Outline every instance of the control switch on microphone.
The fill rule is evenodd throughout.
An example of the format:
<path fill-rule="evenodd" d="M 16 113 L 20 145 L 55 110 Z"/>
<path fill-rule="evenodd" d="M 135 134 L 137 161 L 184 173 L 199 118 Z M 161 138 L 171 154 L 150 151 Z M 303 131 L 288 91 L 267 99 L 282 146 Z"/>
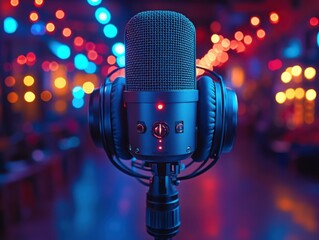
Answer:
<path fill-rule="evenodd" d="M 169 131 L 169 129 L 168 125 L 164 122 L 157 122 L 153 124 L 153 136 L 159 139 L 161 139 L 167 135 Z"/>
<path fill-rule="evenodd" d="M 184 125 L 183 121 L 178 121 L 180 122 L 176 122 L 175 127 L 176 134 L 177 133 L 183 133 L 184 131 Z"/>
<path fill-rule="evenodd" d="M 136 127 L 137 132 L 138 134 L 142 134 L 145 133 L 146 129 L 145 123 L 143 122 L 138 122 L 137 126 Z"/>

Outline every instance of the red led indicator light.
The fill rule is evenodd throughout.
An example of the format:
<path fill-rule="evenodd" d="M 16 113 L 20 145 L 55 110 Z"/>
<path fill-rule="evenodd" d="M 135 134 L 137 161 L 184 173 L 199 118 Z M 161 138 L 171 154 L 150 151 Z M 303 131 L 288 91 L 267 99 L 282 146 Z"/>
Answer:
<path fill-rule="evenodd" d="M 157 108 L 158 110 L 162 110 L 164 108 L 164 104 L 159 103 L 158 105 L 157 103 Z"/>

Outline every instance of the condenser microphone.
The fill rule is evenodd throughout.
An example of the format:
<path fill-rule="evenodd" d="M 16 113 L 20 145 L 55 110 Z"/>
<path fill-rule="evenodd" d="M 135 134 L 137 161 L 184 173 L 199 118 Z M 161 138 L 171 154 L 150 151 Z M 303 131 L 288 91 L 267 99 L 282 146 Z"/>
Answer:
<path fill-rule="evenodd" d="M 129 141 L 129 151 L 137 159 L 153 162 L 174 162 L 188 158 L 196 149 L 196 117 L 198 94 L 196 87 L 195 42 L 195 28 L 191 21 L 182 14 L 170 11 L 145 11 L 136 15 L 127 23 L 125 31 L 126 59 L 125 67 L 126 83 L 124 94 L 124 101 L 126 105 Z"/>

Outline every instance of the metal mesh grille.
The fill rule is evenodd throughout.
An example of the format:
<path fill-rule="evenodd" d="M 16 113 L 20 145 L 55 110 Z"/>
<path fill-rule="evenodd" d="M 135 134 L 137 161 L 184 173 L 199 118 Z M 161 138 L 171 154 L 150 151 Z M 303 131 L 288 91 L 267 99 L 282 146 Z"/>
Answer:
<path fill-rule="evenodd" d="M 129 91 L 167 91 L 176 90 L 195 89 L 195 28 L 191 21 L 181 14 L 169 11 L 146 11 L 136 15 L 128 22 L 125 32 L 126 56 L 126 89 Z"/>

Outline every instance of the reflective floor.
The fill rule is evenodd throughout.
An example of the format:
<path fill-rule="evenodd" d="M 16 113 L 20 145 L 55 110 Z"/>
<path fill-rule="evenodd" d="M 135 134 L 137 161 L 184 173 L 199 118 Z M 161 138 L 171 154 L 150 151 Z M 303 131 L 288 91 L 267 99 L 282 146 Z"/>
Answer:
<path fill-rule="evenodd" d="M 228 154 L 224 154 L 216 166 L 207 173 L 192 180 L 182 182 L 178 189 L 180 194 L 181 216 L 182 223 L 179 233 L 173 240 L 295 240 L 319 240 L 319 182 L 305 177 L 276 163 L 278 159 L 262 156 L 259 152 L 254 140 L 246 136 L 244 132 L 239 132 L 234 150 Z M 145 231 L 145 202 L 147 189 L 134 179 L 121 173 L 106 160 L 103 151 L 95 150 L 84 154 L 84 161 L 78 176 L 75 180 L 51 201 L 47 202 L 39 213 L 26 221 L 11 227 L 7 239 L 12 240 L 36 240 L 40 239 L 65 240 L 73 239 L 80 240 L 89 239 L 102 240 L 140 240 L 152 239 Z"/>

